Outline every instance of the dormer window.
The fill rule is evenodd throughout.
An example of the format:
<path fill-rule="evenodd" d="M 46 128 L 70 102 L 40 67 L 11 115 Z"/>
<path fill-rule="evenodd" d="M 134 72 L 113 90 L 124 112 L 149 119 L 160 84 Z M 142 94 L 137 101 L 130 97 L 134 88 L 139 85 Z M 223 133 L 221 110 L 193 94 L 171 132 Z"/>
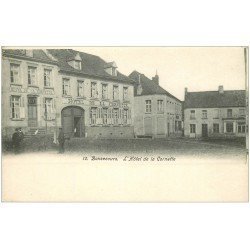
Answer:
<path fill-rule="evenodd" d="M 117 76 L 117 66 L 115 62 L 109 62 L 111 63 L 107 63 L 107 65 L 105 67 L 105 71 L 112 76 Z"/>
<path fill-rule="evenodd" d="M 80 70 L 81 70 L 81 61 L 75 61 L 75 69 Z"/>
<path fill-rule="evenodd" d="M 68 60 L 68 64 L 77 70 L 81 70 L 82 68 L 82 60 L 79 53 L 74 57 L 69 59 Z"/>

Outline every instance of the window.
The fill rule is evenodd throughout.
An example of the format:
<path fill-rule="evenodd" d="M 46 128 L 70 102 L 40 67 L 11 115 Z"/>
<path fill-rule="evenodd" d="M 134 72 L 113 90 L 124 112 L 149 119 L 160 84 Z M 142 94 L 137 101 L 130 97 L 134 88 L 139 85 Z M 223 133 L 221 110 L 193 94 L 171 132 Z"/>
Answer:
<path fill-rule="evenodd" d="M 163 100 L 157 100 L 157 111 L 160 112 L 164 112 Z"/>
<path fill-rule="evenodd" d="M 214 123 L 213 126 L 213 133 L 219 133 L 219 124 L 218 123 Z"/>
<path fill-rule="evenodd" d="M 123 100 L 126 100 L 124 101 L 128 100 L 128 87 L 123 87 Z"/>
<path fill-rule="evenodd" d="M 28 67 L 28 85 L 36 85 L 36 68 L 34 67 Z"/>
<path fill-rule="evenodd" d="M 80 70 L 81 70 L 81 61 L 75 61 L 75 69 Z"/>
<path fill-rule="evenodd" d="M 195 110 L 191 110 L 190 113 L 190 119 L 195 119 Z"/>
<path fill-rule="evenodd" d="M 151 113 L 152 108 L 151 101 L 152 100 L 146 100 L 145 104 L 146 102 L 146 113 Z"/>
<path fill-rule="evenodd" d="M 111 72 L 112 76 L 116 76 L 117 74 L 116 68 L 112 67 L 111 70 Z"/>
<path fill-rule="evenodd" d="M 114 125 L 118 125 L 118 121 L 119 109 L 118 108 L 114 108 L 113 111 L 113 119 Z"/>
<path fill-rule="evenodd" d="M 232 109 L 227 109 L 227 116 L 228 118 L 232 118 Z"/>
<path fill-rule="evenodd" d="M 20 70 L 20 66 L 16 64 L 10 64 L 10 75 L 11 83 L 14 84 L 20 84 L 20 78 L 19 80 L 20 76 L 19 72 Z"/>
<path fill-rule="evenodd" d="M 245 133 L 246 132 L 246 128 L 245 123 L 238 123 L 238 133 Z"/>
<path fill-rule="evenodd" d="M 214 109 L 214 119 L 218 119 L 219 117 L 219 109 Z"/>
<path fill-rule="evenodd" d="M 108 99 L 108 85 L 106 84 L 102 84 L 102 99 Z"/>
<path fill-rule="evenodd" d="M 51 79 L 51 70 L 45 69 L 44 70 L 44 86 L 47 87 L 51 87 L 52 86 Z"/>
<path fill-rule="evenodd" d="M 103 124 L 106 125 L 107 123 L 108 114 L 106 113 L 108 113 L 108 109 L 107 108 L 103 108 L 102 111 L 102 116 Z"/>
<path fill-rule="evenodd" d="M 91 82 L 91 97 L 93 98 L 97 98 L 97 93 L 98 95 L 97 90 L 97 83 L 93 82 Z"/>
<path fill-rule="evenodd" d="M 70 95 L 70 80 L 68 79 L 63 79 L 63 95 L 67 96 Z"/>
<path fill-rule="evenodd" d="M 77 83 L 77 96 L 79 97 L 83 97 L 84 95 L 84 81 L 82 81 L 78 80 Z"/>
<path fill-rule="evenodd" d="M 11 104 L 11 118 L 14 119 L 20 119 L 21 117 L 21 111 L 20 113 L 21 105 L 21 97 L 19 96 L 11 96 L 11 100 L 9 101 L 11 101 L 10 106 Z"/>
<path fill-rule="evenodd" d="M 232 122 L 228 122 L 227 124 L 226 122 L 226 132 L 228 133 L 232 133 L 233 131 L 233 123 Z"/>
<path fill-rule="evenodd" d="M 207 119 L 207 110 L 202 110 L 202 119 Z"/>
<path fill-rule="evenodd" d="M 126 124 L 124 125 L 128 124 L 128 109 L 124 109 L 123 112 L 123 124 Z"/>
<path fill-rule="evenodd" d="M 53 99 L 51 98 L 45 98 L 45 113 L 48 117 L 48 113 L 49 114 L 53 113 Z"/>
<path fill-rule="evenodd" d="M 93 125 L 97 124 L 96 123 L 97 117 L 97 108 L 91 108 L 90 117 L 92 126 Z"/>
<path fill-rule="evenodd" d="M 245 115 L 245 109 L 239 109 L 239 116 L 244 117 Z"/>
<path fill-rule="evenodd" d="M 114 100 L 118 100 L 119 98 L 119 90 L 118 86 L 113 86 L 113 98 Z"/>
<path fill-rule="evenodd" d="M 190 124 L 190 133 L 196 133 L 196 125 L 194 124 Z"/>

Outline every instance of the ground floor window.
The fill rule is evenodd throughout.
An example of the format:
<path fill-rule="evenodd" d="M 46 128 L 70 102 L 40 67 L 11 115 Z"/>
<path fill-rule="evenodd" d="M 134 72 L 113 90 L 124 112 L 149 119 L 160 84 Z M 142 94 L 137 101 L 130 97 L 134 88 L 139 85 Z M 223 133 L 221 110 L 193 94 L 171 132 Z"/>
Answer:
<path fill-rule="evenodd" d="M 113 113 L 113 119 L 114 125 L 118 125 L 118 121 L 119 109 L 118 108 L 114 108 Z"/>
<path fill-rule="evenodd" d="M 123 112 L 123 124 L 126 124 L 124 125 L 128 124 L 128 109 L 124 109 Z"/>
<path fill-rule="evenodd" d="M 229 133 L 233 133 L 233 123 L 231 122 L 227 122 L 226 125 L 226 132 Z"/>
<path fill-rule="evenodd" d="M 194 124 L 190 124 L 190 133 L 196 133 L 196 125 Z"/>
<path fill-rule="evenodd" d="M 219 124 L 218 123 L 214 123 L 213 126 L 213 133 L 219 133 Z"/>
<path fill-rule="evenodd" d="M 90 116 L 91 122 L 92 125 L 96 124 L 97 116 L 97 108 L 91 108 Z"/>
<path fill-rule="evenodd" d="M 246 129 L 246 127 L 245 123 L 238 123 L 238 133 L 245 133 Z"/>
<path fill-rule="evenodd" d="M 24 111 L 22 107 L 23 105 L 22 101 L 21 96 L 10 96 L 10 118 L 15 119 L 19 119 L 24 118 L 24 112 L 21 111 Z"/>
<path fill-rule="evenodd" d="M 108 109 L 107 108 L 103 108 L 102 111 L 102 120 L 104 125 L 107 125 L 108 121 Z"/>

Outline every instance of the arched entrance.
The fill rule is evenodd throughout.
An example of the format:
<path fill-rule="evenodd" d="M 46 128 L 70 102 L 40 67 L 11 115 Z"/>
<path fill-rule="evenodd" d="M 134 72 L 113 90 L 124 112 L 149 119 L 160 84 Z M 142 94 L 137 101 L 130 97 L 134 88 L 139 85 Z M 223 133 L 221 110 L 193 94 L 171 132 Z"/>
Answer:
<path fill-rule="evenodd" d="M 84 137 L 85 135 L 85 126 L 84 115 L 84 111 L 82 108 L 73 106 L 72 106 L 64 108 L 61 112 L 62 126 L 62 128 L 64 133 L 66 137 Z"/>

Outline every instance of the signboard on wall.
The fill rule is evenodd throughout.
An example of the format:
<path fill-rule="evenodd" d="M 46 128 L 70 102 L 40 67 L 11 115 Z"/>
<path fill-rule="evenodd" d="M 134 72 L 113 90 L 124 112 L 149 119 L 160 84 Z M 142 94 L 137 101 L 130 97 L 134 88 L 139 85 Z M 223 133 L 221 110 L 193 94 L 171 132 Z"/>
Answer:
<path fill-rule="evenodd" d="M 24 88 L 21 86 L 13 85 L 11 86 L 10 87 L 10 92 L 19 93 L 25 93 L 37 95 L 41 94 L 48 95 L 53 95 L 55 94 L 53 89 L 47 89 L 41 90 L 37 87 L 32 87 Z"/>

